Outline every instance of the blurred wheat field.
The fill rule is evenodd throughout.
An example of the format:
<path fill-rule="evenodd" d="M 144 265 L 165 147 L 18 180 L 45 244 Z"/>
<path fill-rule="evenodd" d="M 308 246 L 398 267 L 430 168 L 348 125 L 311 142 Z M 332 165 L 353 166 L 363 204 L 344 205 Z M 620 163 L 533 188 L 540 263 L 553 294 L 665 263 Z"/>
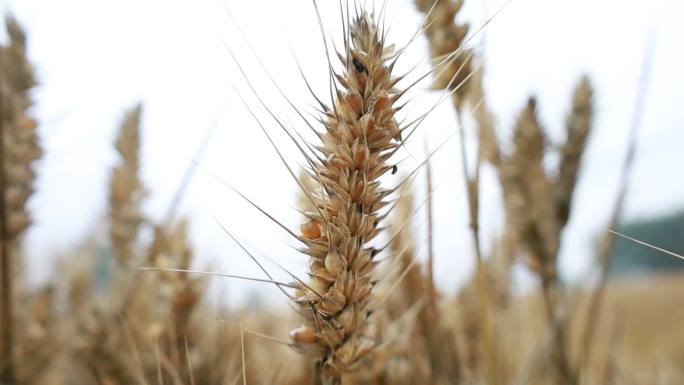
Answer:
<path fill-rule="evenodd" d="M 477 38 L 510 4 L 506 3 L 482 24 L 462 21 L 463 0 L 414 0 L 396 9 L 418 14 L 421 23 L 407 40 L 395 41 L 385 4 L 339 2 L 338 29 L 332 29 L 313 0 L 311 22 L 322 30 L 321 48 L 327 57 L 325 84 L 306 76 L 307 63 L 296 62 L 302 83 L 312 92 L 308 100 L 291 100 L 262 62 L 261 80 L 231 47 L 241 39 L 255 51 L 227 8 L 226 22 L 234 22 L 241 33 L 223 41 L 236 70 L 237 108 L 253 116 L 251 129 L 260 131 L 271 155 L 224 167 L 249 168 L 248 163 L 268 160 L 288 178 L 298 195 L 292 198 L 278 182 L 270 183 L 268 194 L 291 199 L 299 218 L 296 224 L 281 220 L 268 201 L 248 194 L 198 163 L 209 142 L 199 143 L 195 166 L 173 171 L 179 177 L 163 216 L 149 216 L 144 208 L 152 190 L 143 172 L 146 105 L 140 102 L 121 112 L 113 146 L 117 158 L 108 174 L 106 213 L 82 244 L 51 255 L 56 262 L 48 280 L 40 285 L 28 285 L 34 266 L 27 262 L 24 238 L 34 221 L 30 203 L 45 155 L 34 107 L 34 91 L 41 86 L 27 49 L 32 37 L 11 14 L 4 17 L 7 38 L 0 47 L 0 343 L 0 384 L 322 384 L 684 384 L 684 278 L 677 257 L 653 250 L 653 258 L 672 258 L 671 266 L 646 275 L 619 275 L 612 266 L 617 234 L 602 231 L 590 247 L 595 274 L 573 283 L 563 279 L 558 260 L 569 242 L 564 236 L 578 207 L 577 186 L 589 164 L 585 153 L 592 136 L 603 127 L 596 124 L 602 103 L 594 74 L 576 74 L 576 82 L 565 103 L 563 122 L 549 122 L 544 98 L 528 94 L 507 128 L 496 115 L 485 82 L 489 63 Z M 179 206 L 198 171 L 221 183 L 226 198 L 240 201 L 273 226 L 259 230 L 284 232 L 299 254 L 302 270 L 290 271 L 284 258 L 264 254 L 234 231 L 244 230 L 215 216 L 215 228 L 257 269 L 258 274 L 224 273 L 202 263 L 190 233 L 194 224 Z M 639 145 L 640 115 L 646 96 L 644 91 L 634 106 L 632 125 L 623 133 L 626 155 L 615 172 L 620 181 L 605 228 L 620 229 Z M 449 141 L 457 141 L 464 213 L 444 210 L 433 194 L 441 184 L 434 176 L 435 159 Z M 269 297 L 238 304 L 213 300 L 209 282 L 220 279 L 272 286 Z M 466 219 L 460 235 L 471 244 L 462 249 L 441 250 L 435 242 L 435 222 L 446 215 Z M 440 259 L 475 261 L 472 275 L 455 290 L 440 287 Z M 494 199 L 502 208 L 496 237 L 482 230 L 483 213 Z M 424 50 L 422 66 L 402 62 L 408 46 Z M 428 119 L 437 107 L 449 109 L 456 122 Z M 646 89 L 651 70 L 646 49 L 639 89 Z M 485 196 L 484 182 L 496 184 L 501 196 Z M 260 90 L 261 81 L 273 82 L 273 96 Z M 423 140 L 425 152 L 414 154 L 409 146 Z M 530 283 L 521 291 L 516 283 L 521 272 Z M 448 135 L 434 136 L 435 124 Z M 282 134 L 289 150 L 276 139 Z M 549 127 L 563 127 L 560 136 Z M 268 244 L 270 237 L 252 237 Z"/>

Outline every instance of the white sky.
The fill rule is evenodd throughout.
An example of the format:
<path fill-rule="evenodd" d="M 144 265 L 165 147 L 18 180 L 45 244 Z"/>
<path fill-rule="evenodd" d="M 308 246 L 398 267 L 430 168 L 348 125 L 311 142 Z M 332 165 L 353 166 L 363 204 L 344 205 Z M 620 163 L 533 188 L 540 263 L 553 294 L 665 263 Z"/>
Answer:
<path fill-rule="evenodd" d="M 152 218 L 161 218 L 182 175 L 207 130 L 218 120 L 218 127 L 201 162 L 203 170 L 198 172 L 180 210 L 192 220 L 192 240 L 202 265 L 215 271 L 259 277 L 259 272 L 213 221 L 213 214 L 240 239 L 297 272 L 303 272 L 305 259 L 291 248 L 292 239 L 216 180 L 221 179 L 237 188 L 295 230 L 300 218 L 293 209 L 297 187 L 232 87 L 233 82 L 269 130 L 293 167 L 304 162 L 250 92 L 221 39 L 234 51 L 263 98 L 278 116 L 304 133 L 307 129 L 276 91 L 238 33 L 222 4 L 233 14 L 273 76 L 297 106 L 309 112 L 314 102 L 297 72 L 290 44 L 318 95 L 328 99 L 325 56 L 311 1 L 170 1 L 2 0 L 0 10 L 12 9 L 29 32 L 30 55 L 41 83 L 34 96 L 46 154 L 39 166 L 38 191 L 30 204 L 36 220 L 25 241 L 34 282 L 47 278 L 56 255 L 80 244 L 105 218 L 109 169 L 116 157 L 111 143 L 124 109 L 139 101 L 144 101 L 143 178 L 150 192 L 144 210 Z M 563 273 L 570 279 L 583 278 L 588 271 L 593 236 L 605 226 L 616 194 L 617 180 L 625 149 L 644 47 L 652 25 L 655 31 L 655 57 L 626 215 L 633 218 L 654 215 L 684 207 L 684 182 L 679 165 L 684 164 L 684 112 L 680 106 L 684 98 L 682 1 L 655 1 L 579 0 L 573 1 L 515 0 L 485 29 L 487 61 L 486 89 L 503 137 L 509 133 L 513 120 L 531 92 L 538 96 L 542 120 L 555 139 L 561 137 L 572 88 L 582 72 L 590 74 L 596 89 L 595 130 L 591 137 L 562 254 Z M 468 275 L 473 265 L 457 140 L 450 140 L 434 159 L 437 279 L 444 288 L 452 289 Z M 409 147 L 413 156 L 400 171 L 408 172 L 424 158 L 424 137 L 433 149 L 456 129 L 455 114 L 447 101 L 427 119 Z M 406 43 L 422 19 L 410 1 L 389 1 L 390 39 L 400 45 Z M 495 181 L 490 172 L 484 180 L 482 218 L 485 245 L 502 226 Z M 468 0 L 460 20 L 471 21 L 473 31 L 504 2 L 489 0 L 486 7 L 474 0 Z M 422 61 L 412 78 L 427 70 L 426 43 L 422 38 L 409 48 L 398 71 Z M 337 1 L 320 0 L 326 31 L 339 44 L 340 26 Z M 407 114 L 416 117 L 440 96 L 423 88 Z M 246 291 L 265 289 L 258 284 L 224 280 L 233 299 L 242 297 Z M 417 224 L 418 235 L 424 234 L 422 222 Z M 416 189 L 423 190 L 421 175 Z"/>

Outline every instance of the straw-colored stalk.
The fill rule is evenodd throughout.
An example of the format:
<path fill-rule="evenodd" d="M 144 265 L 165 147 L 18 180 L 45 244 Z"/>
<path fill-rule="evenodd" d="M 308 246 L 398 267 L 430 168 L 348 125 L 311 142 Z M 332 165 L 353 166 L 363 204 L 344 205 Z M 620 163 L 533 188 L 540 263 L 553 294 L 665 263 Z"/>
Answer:
<path fill-rule="evenodd" d="M 463 47 L 469 28 L 468 24 L 458 24 L 455 19 L 463 4 L 463 0 L 439 0 L 435 1 L 423 0 L 416 0 L 416 5 L 426 16 L 426 33 L 429 43 L 431 56 L 436 64 L 440 65 L 439 71 L 435 72 L 433 88 L 446 90 L 453 92 L 452 99 L 460 124 L 462 111 L 466 101 L 473 98 L 469 96 L 472 80 L 472 51 Z M 476 281 L 478 289 L 476 293 L 479 297 L 478 324 L 485 326 L 482 341 L 482 364 L 487 380 L 494 384 L 499 383 L 498 375 L 499 369 L 496 354 L 491 288 L 482 257 L 479 232 L 479 184 L 480 166 L 484 156 L 492 156 L 484 153 L 486 142 L 481 139 L 478 146 L 476 163 L 472 173 L 469 169 L 467 160 L 464 131 L 461 127 L 460 135 L 462 167 L 467 193 L 471 233 L 477 262 Z M 478 111 L 478 108 L 473 108 L 475 114 L 481 114 L 479 118 L 492 118 L 485 112 Z M 493 136 L 493 132 L 480 131 L 481 136 L 488 135 Z M 446 63 L 441 62 L 449 57 Z"/>
<path fill-rule="evenodd" d="M 505 212 L 508 213 L 509 183 L 506 183 L 503 175 L 502 152 L 496 132 L 494 115 L 489 106 L 484 89 L 484 69 L 480 68 L 474 74 L 469 83 L 468 103 L 476 123 L 478 131 L 478 161 L 482 163 L 486 162 L 492 165 L 498 174 L 501 188 L 503 193 Z M 487 272 L 486 276 L 491 282 L 492 304 L 503 304 L 507 302 L 509 294 L 510 275 L 515 253 L 515 239 L 510 229 L 510 216 L 505 214 L 506 224 L 503 237 L 499 240 L 494 241 L 494 248 L 485 262 Z M 480 172 L 479 168 L 476 173 Z"/>
<path fill-rule="evenodd" d="M 301 250 L 311 258 L 309 268 L 311 280 L 298 291 L 296 300 L 306 324 L 290 333 L 296 347 L 315 358 L 325 383 L 339 384 L 344 373 L 358 368 L 373 352 L 374 340 L 367 332 L 368 320 L 372 313 L 369 303 L 371 299 L 374 249 L 367 244 L 380 233 L 378 211 L 388 203 L 384 199 L 389 192 L 380 186 L 379 178 L 393 167 L 388 164 L 388 159 L 400 144 L 401 133 L 393 105 L 401 92 L 393 87 L 400 78 L 392 77 L 389 62 L 395 55 L 393 48 L 386 46 L 375 21 L 365 13 L 353 20 L 350 29 L 351 41 L 345 41 L 345 54 L 340 56 L 344 66 L 344 72 L 336 77 L 342 88 L 337 96 L 333 109 L 327 109 L 323 121 L 326 130 L 320 136 L 322 142 L 318 149 L 323 156 L 320 162 L 315 163 L 312 173 L 317 185 L 316 191 L 308 194 L 315 211 L 306 213 L 308 219 L 301 227 L 302 240 L 306 246 Z"/>
<path fill-rule="evenodd" d="M 40 157 L 42 152 L 38 142 L 36 130 L 38 122 L 30 116 L 28 111 L 32 104 L 30 90 L 35 84 L 32 67 L 27 58 L 26 36 L 18 23 L 10 17 L 5 19 L 10 45 L 0 48 L 0 314 L 1 330 L 0 341 L 0 381 L 9 383 L 13 382 L 14 330 L 13 325 L 15 312 L 13 301 L 15 284 L 11 279 L 19 273 L 18 249 L 21 236 L 31 222 L 26 208 L 26 204 L 33 191 L 33 180 L 35 176 L 33 162 Z"/>
<path fill-rule="evenodd" d="M 639 131 L 642 124 L 642 120 L 653 70 L 653 64 L 656 40 L 651 36 L 644 49 L 642 63 L 634 107 L 632 113 L 628 137 L 628 145 L 626 154 L 622 164 L 618 195 L 615 201 L 607 228 L 612 229 L 616 228 L 620 221 L 624 204 L 629 188 L 631 176 L 637 148 Z M 597 251 L 596 256 L 599 267 L 599 281 L 589 300 L 587 316 L 582 332 L 580 351 L 581 357 L 580 367 L 591 361 L 593 350 L 593 341 L 600 318 L 608 279 L 608 275 L 612 265 L 613 248 L 615 241 L 615 234 L 611 232 L 606 232 Z"/>

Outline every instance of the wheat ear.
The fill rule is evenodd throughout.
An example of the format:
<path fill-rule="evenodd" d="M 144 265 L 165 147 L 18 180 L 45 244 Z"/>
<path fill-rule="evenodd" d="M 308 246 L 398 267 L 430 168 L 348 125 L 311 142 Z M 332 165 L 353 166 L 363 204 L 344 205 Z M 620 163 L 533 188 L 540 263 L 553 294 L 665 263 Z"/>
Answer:
<path fill-rule="evenodd" d="M 322 142 L 319 148 L 323 160 L 313 163 L 313 172 L 317 190 L 308 194 L 316 211 L 307 213 L 308 219 L 300 228 L 305 246 L 302 251 L 311 257 L 309 269 L 311 278 L 310 284 L 298 291 L 296 300 L 306 325 L 291 332 L 291 337 L 296 347 L 316 358 L 326 383 L 340 384 L 342 374 L 358 367 L 373 351 L 374 342 L 367 334 L 367 328 L 371 295 L 374 249 L 367 244 L 380 233 L 378 211 L 388 203 L 384 199 L 389 192 L 379 185 L 379 178 L 393 167 L 388 164 L 388 158 L 399 145 L 400 131 L 393 105 L 401 92 L 392 86 L 400 79 L 392 77 L 390 61 L 394 56 L 394 48 L 385 46 L 384 39 L 372 17 L 365 13 L 352 20 L 349 31 L 350 41 L 345 41 L 346 55 L 340 55 L 345 71 L 336 77 L 341 86 L 334 103 L 334 109 L 326 111 L 322 121 L 326 130 L 320 136 Z"/>
<path fill-rule="evenodd" d="M 122 266 L 128 266 L 134 254 L 134 242 L 137 236 L 139 226 L 143 219 L 139 207 L 142 196 L 142 185 L 139 177 L 140 121 L 142 106 L 138 105 L 127 112 L 121 124 L 116 143 L 116 148 L 121 158 L 121 162 L 113 169 L 110 182 L 109 209 L 111 242 L 117 258 Z"/>
<path fill-rule="evenodd" d="M 571 201 L 575 186 L 582 156 L 591 128 L 591 122 L 593 114 L 592 102 L 593 96 L 593 91 L 588 77 L 584 76 L 576 86 L 573 96 L 572 107 L 567 117 L 566 124 L 567 138 L 561 149 L 561 159 L 557 178 L 555 185 L 557 214 L 560 225 L 564 226 L 569 218 Z"/>
<path fill-rule="evenodd" d="M 502 170 L 508 184 L 507 206 L 509 218 L 516 232 L 516 237 L 528 253 L 528 264 L 541 278 L 546 314 L 554 336 L 554 359 L 561 378 L 565 383 L 572 384 L 577 383 L 577 374 L 571 366 L 568 358 L 566 338 L 556 309 L 558 281 L 556 272 L 557 256 L 560 246 L 560 237 L 569 217 L 569 210 L 582 154 L 584 150 L 587 137 L 590 131 L 592 111 L 591 102 L 592 91 L 588 81 L 585 77 L 577 86 L 573 99 L 573 106 L 567 121 L 567 139 L 561 149 L 561 160 L 556 178 L 550 178 L 546 173 L 543 164 L 546 146 L 546 137 L 537 117 L 535 100 L 531 99 L 519 117 L 514 136 L 515 150 Z"/>
<path fill-rule="evenodd" d="M 35 82 L 32 65 L 27 61 L 26 37 L 20 25 L 9 16 L 6 20 L 6 26 L 9 37 L 9 46 L 0 47 L 0 297 L 1 327 L 2 334 L 0 340 L 0 382 L 13 383 L 14 379 L 13 366 L 13 319 L 14 315 L 13 302 L 13 283 L 11 279 L 18 271 L 18 257 L 15 255 L 21 236 L 30 223 L 30 218 L 26 208 L 26 203 L 33 191 L 33 181 L 35 174 L 32 164 L 42 153 L 36 134 L 37 121 L 27 113 L 32 104 L 29 93 Z"/>
<path fill-rule="evenodd" d="M 162 322 L 158 319 L 154 320 L 161 323 L 162 328 L 166 326 L 171 345 L 170 349 L 172 357 L 177 356 L 189 342 L 190 347 L 195 347 L 195 333 L 189 328 L 190 320 L 198 304 L 204 288 L 204 280 L 193 276 L 185 272 L 168 271 L 164 269 L 178 269 L 186 271 L 190 268 L 193 257 L 193 251 L 188 239 L 188 223 L 186 219 L 181 219 L 172 224 L 156 226 L 153 242 L 148 253 L 148 260 L 154 267 L 162 270 L 157 283 L 161 293 L 159 301 L 170 305 L 169 314 L 162 312 L 162 318 L 171 318 Z"/>
<path fill-rule="evenodd" d="M 109 195 L 109 208 L 110 242 L 117 262 L 113 271 L 113 279 L 106 303 L 93 302 L 88 304 L 77 321 L 79 332 L 74 354 L 84 370 L 102 382 L 131 382 L 133 377 L 128 375 L 125 361 L 129 358 L 119 353 L 126 350 L 121 343 L 121 316 L 129 317 L 135 322 L 148 321 L 150 313 L 146 303 L 141 303 L 149 297 L 138 295 L 141 291 L 151 286 L 149 281 L 141 280 L 139 275 L 135 276 L 128 271 L 133 267 L 134 252 L 133 246 L 142 218 L 139 211 L 139 207 L 142 190 L 138 174 L 139 167 L 140 129 L 140 119 L 142 108 L 139 104 L 127 111 L 119 127 L 115 144 L 121 160 L 112 170 Z"/>
<path fill-rule="evenodd" d="M 443 64 L 443 68 L 435 73 L 433 85 L 433 89 L 447 89 L 455 91 L 453 97 L 455 107 L 460 110 L 468 92 L 468 79 L 471 73 L 472 57 L 471 53 L 463 51 L 463 45 L 469 30 L 469 25 L 456 23 L 455 18 L 463 5 L 463 0 L 415 0 L 416 7 L 427 16 L 425 34 L 429 42 L 430 54 L 436 64 L 442 62 L 444 58 L 453 55 L 452 59 Z"/>

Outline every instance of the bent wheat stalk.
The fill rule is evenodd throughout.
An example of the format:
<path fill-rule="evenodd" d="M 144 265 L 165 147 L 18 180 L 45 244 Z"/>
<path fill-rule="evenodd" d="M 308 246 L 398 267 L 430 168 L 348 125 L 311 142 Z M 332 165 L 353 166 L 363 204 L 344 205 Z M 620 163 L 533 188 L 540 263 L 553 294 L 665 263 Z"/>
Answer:
<path fill-rule="evenodd" d="M 322 143 L 318 148 L 323 159 L 313 163 L 314 191 L 307 192 L 315 210 L 306 213 L 307 221 L 301 225 L 303 252 L 311 257 L 309 268 L 311 283 L 307 286 L 301 285 L 296 298 L 306 325 L 290 332 L 295 348 L 315 358 L 323 383 L 339 384 L 344 373 L 355 369 L 372 354 L 375 343 L 367 331 L 372 285 L 371 277 L 376 251 L 367 244 L 379 234 L 380 209 L 387 205 L 386 197 L 390 192 L 380 187 L 379 178 L 393 167 L 388 164 L 388 159 L 400 144 L 400 130 L 393 105 L 402 92 L 393 87 L 401 78 L 392 77 L 389 62 L 396 55 L 392 47 L 387 47 L 373 17 L 364 13 L 353 20 L 345 43 L 346 55 L 339 55 L 344 67 L 343 73 L 336 76 L 341 89 L 337 93 L 333 109 L 326 109 L 322 121 L 326 129 L 320 136 Z"/>

